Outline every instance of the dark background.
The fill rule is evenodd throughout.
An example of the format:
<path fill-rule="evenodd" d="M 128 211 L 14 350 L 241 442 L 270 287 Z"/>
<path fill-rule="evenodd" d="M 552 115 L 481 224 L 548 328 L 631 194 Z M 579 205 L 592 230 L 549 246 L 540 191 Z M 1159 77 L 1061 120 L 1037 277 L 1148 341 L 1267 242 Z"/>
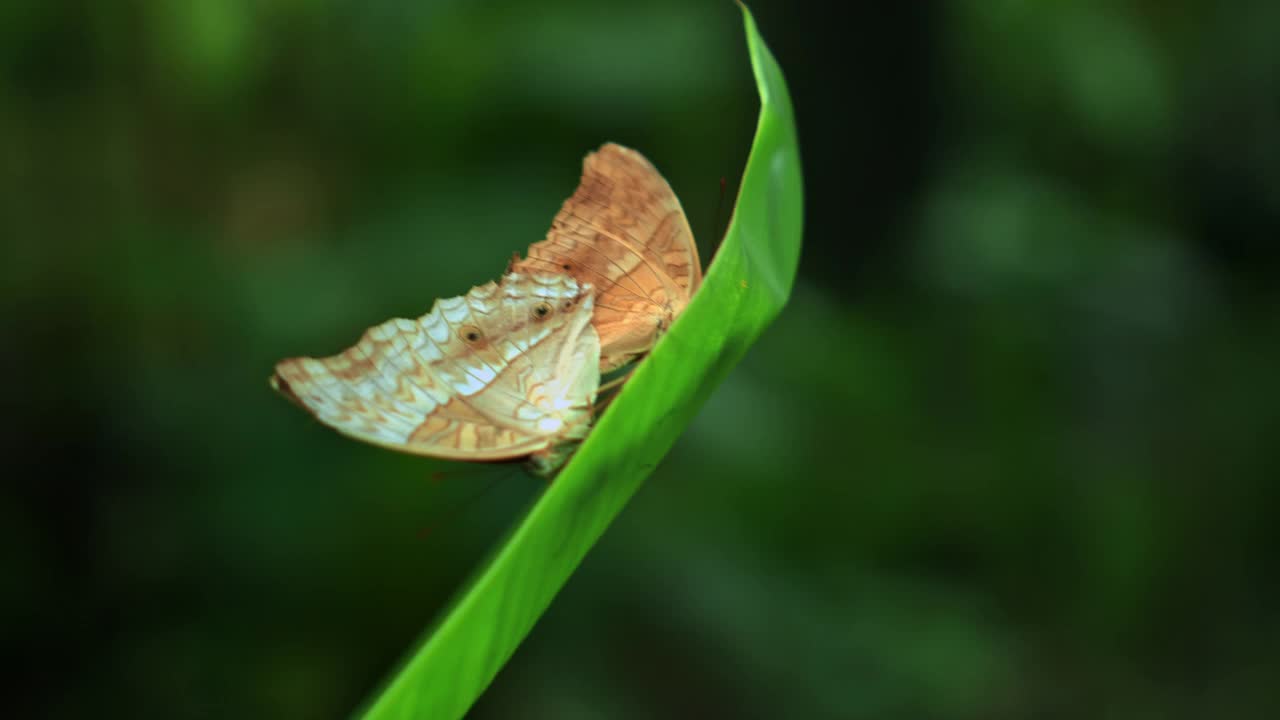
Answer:
<path fill-rule="evenodd" d="M 757 2 L 757 18 L 790 83 L 799 124 L 807 197 L 805 248 L 793 302 L 710 402 L 584 564 L 475 709 L 474 718 L 876 718 L 1275 717 L 1280 698 L 1280 591 L 1276 579 L 1280 411 L 1277 265 L 1280 200 L 1280 3 L 889 3 L 840 16 L 811 4 Z M 556 3 L 248 0 L 2 3 L 0 7 L 0 212 L 6 487 L 0 501 L 6 651 L 19 665 L 3 701 L 10 717 L 337 717 L 355 707 L 388 671 L 541 486 L 529 477 L 399 456 L 336 437 L 269 392 L 265 379 L 279 357 L 336 352 L 383 318 L 414 315 L 499 273 L 510 254 L 541 238 L 589 150 L 610 139 L 641 149 L 673 183 L 709 262 L 748 149 L 757 109 L 737 10 L 728 2 Z"/>

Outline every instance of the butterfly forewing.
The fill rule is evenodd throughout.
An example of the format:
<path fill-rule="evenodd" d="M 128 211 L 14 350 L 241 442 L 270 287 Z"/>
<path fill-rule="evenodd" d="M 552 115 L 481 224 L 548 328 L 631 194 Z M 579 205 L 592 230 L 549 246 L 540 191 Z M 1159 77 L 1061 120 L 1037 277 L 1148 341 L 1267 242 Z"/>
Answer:
<path fill-rule="evenodd" d="M 656 169 L 641 154 L 610 142 L 585 158 L 581 183 L 556 216 L 546 239 L 530 246 L 526 259 L 514 261 L 512 268 L 525 271 L 566 272 L 596 287 L 596 305 L 593 323 L 601 339 L 601 371 L 611 370 L 648 351 L 687 303 L 701 282 L 701 266 L 692 234 L 678 199 Z"/>
<path fill-rule="evenodd" d="M 511 273 L 500 282 L 474 287 L 467 295 L 439 300 L 429 313 L 416 320 L 394 319 L 368 330 L 354 347 L 326 359 L 298 358 L 279 362 L 271 384 L 326 424 L 349 436 L 400 451 L 454 459 L 502 460 L 538 453 L 585 434 L 598 381 L 599 339 L 590 323 L 593 306 L 590 287 L 565 274 Z"/>

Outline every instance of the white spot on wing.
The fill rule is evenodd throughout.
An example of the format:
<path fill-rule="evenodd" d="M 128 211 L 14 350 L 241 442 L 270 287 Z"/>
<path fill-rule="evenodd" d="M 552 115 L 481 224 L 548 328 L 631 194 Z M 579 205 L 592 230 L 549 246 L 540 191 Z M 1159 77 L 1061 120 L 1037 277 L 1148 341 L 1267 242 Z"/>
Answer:
<path fill-rule="evenodd" d="M 451 323 L 457 323 L 468 317 L 470 310 L 464 298 L 448 298 L 439 301 L 439 308 L 445 319 Z"/>
<path fill-rule="evenodd" d="M 422 323 L 431 339 L 438 344 L 442 344 L 448 341 L 450 334 L 448 325 L 438 310 L 436 310 L 422 318 Z"/>

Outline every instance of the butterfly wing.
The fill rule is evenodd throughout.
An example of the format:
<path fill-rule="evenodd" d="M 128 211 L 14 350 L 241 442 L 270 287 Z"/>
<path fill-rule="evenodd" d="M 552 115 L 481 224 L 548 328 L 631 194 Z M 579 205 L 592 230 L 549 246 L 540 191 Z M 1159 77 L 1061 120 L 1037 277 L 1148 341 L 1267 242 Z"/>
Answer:
<path fill-rule="evenodd" d="M 597 288 L 594 325 L 601 339 L 601 371 L 611 370 L 648 351 L 687 303 L 700 284 L 702 272 L 696 246 L 685 215 L 673 191 L 655 168 L 640 153 L 610 142 L 585 158 L 581 183 L 556 216 L 546 239 L 530 246 L 526 259 L 514 261 L 511 268 L 524 271 L 567 272 Z"/>
<path fill-rule="evenodd" d="M 473 288 L 466 296 L 438 300 L 429 313 L 416 320 L 392 319 L 368 330 L 355 346 L 328 358 L 293 358 L 278 363 L 272 386 L 338 432 L 370 443 L 409 453 L 459 460 L 506 460 L 541 452 L 564 440 L 585 435 L 598 381 L 598 338 L 589 322 L 593 307 L 590 288 L 565 275 L 511 274 L 499 282 Z"/>

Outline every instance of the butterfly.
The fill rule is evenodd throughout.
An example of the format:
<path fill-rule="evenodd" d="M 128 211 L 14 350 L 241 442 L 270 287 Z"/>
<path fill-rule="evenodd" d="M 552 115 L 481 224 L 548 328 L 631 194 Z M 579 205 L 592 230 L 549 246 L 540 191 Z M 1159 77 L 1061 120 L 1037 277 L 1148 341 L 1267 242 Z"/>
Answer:
<path fill-rule="evenodd" d="M 702 281 L 702 271 L 696 245 L 686 217 L 674 192 L 652 164 L 636 151 L 609 142 L 585 157 L 579 186 L 557 214 L 545 239 L 530 246 L 525 259 L 514 257 L 508 269 L 521 272 L 564 272 L 596 287 L 594 325 L 601 343 L 600 371 L 605 374 L 647 353 L 685 307 Z"/>
<path fill-rule="evenodd" d="M 600 339 L 590 321 L 594 307 L 592 286 L 563 273 L 511 272 L 497 281 L 472 288 L 466 295 L 438 300 L 429 313 L 415 320 L 393 319 L 369 329 L 353 347 L 326 358 L 298 357 L 279 362 L 270 381 L 272 387 L 307 410 L 322 423 L 347 436 L 393 450 L 453 460 L 494 461 L 525 459 L 536 474 L 551 475 L 588 431 L 599 382 Z"/>

